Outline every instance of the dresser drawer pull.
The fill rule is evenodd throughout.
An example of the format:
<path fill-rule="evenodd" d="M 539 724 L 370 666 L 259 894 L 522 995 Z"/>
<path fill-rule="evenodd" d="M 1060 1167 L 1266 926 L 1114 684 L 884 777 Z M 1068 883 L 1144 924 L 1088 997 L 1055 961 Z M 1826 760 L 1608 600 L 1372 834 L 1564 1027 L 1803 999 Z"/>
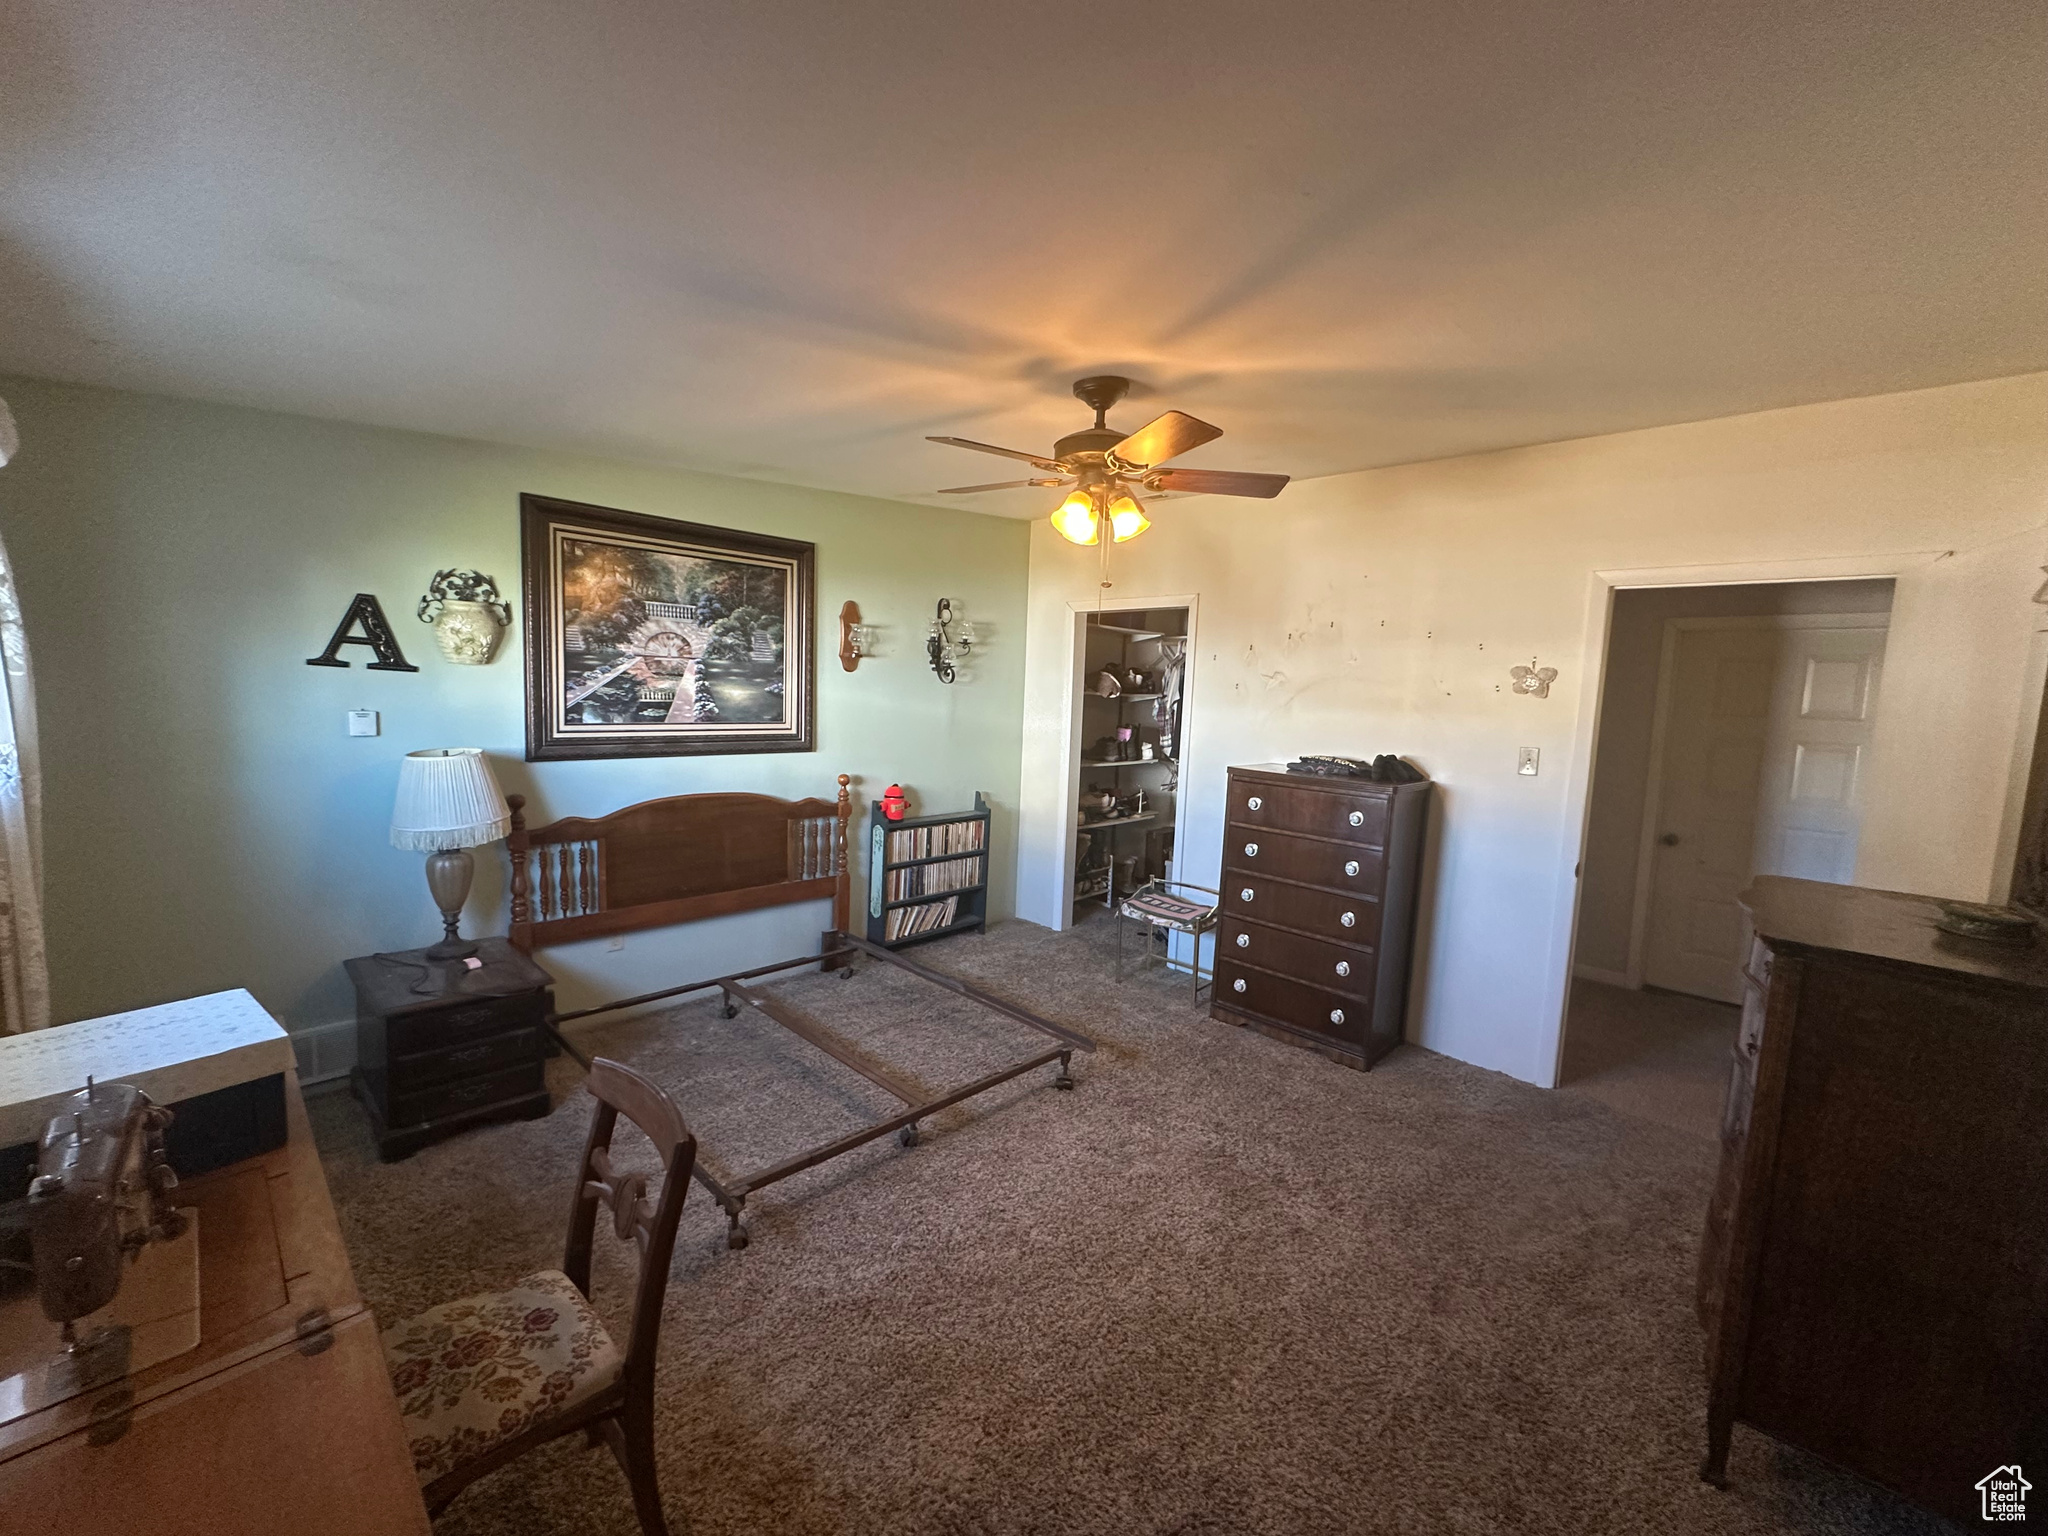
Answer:
<path fill-rule="evenodd" d="M 483 1059 L 492 1054 L 494 1047 L 487 1044 L 467 1048 L 452 1052 L 445 1058 L 451 1063 L 464 1063 Z"/>
<path fill-rule="evenodd" d="M 1258 845 L 1254 842 L 1244 844 L 1244 853 L 1246 857 L 1256 857 L 1258 853 Z"/>
<path fill-rule="evenodd" d="M 1357 861 L 1353 860 L 1345 863 L 1343 867 L 1343 873 L 1350 878 L 1359 875 L 1360 866 Z"/>
<path fill-rule="evenodd" d="M 1249 935 L 1240 933 L 1236 938 L 1235 942 L 1239 948 L 1244 948 L 1248 947 L 1250 942 Z"/>
<path fill-rule="evenodd" d="M 1246 991 L 1247 985 L 1244 979 L 1240 978 L 1234 980 L 1232 984 L 1234 992 L 1241 993 Z"/>
<path fill-rule="evenodd" d="M 1348 961 L 1338 961 L 1334 968 L 1337 975 L 1341 977 L 1348 977 L 1352 971 Z"/>
<path fill-rule="evenodd" d="M 1345 1016 L 1343 1010 L 1339 1009 L 1334 1009 L 1330 1011 L 1329 1018 L 1330 1022 L 1335 1025 L 1342 1025 L 1345 1021 Z"/>
<path fill-rule="evenodd" d="M 462 1085 L 451 1090 L 449 1094 L 451 1101 L 458 1103 L 466 1103 L 482 1097 L 491 1088 L 491 1083 L 487 1080 Z"/>
<path fill-rule="evenodd" d="M 1354 827 L 1362 826 L 1364 819 L 1364 815 L 1362 811 L 1355 810 L 1349 813 L 1348 820 L 1350 825 Z"/>
<path fill-rule="evenodd" d="M 1248 903 L 1254 900 L 1255 893 L 1253 888 L 1249 887 L 1243 887 L 1240 893 L 1240 900 Z"/>
<path fill-rule="evenodd" d="M 1339 920 L 1342 927 L 1349 928 L 1355 926 L 1356 922 L 1355 912 L 1347 911 L 1340 915 Z"/>
<path fill-rule="evenodd" d="M 1258 796 L 1251 796 L 1247 802 L 1248 809 L 1252 811 L 1257 811 L 1262 809 L 1262 798 Z"/>

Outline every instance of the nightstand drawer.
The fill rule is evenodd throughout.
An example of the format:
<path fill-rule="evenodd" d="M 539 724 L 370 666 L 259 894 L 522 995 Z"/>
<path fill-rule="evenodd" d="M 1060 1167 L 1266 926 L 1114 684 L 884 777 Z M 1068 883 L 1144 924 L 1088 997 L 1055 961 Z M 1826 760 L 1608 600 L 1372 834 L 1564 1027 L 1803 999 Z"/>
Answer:
<path fill-rule="evenodd" d="M 453 1080 L 410 1093 L 393 1093 L 390 1099 L 390 1127 L 401 1128 L 467 1112 L 545 1090 L 544 1060 L 537 1059 L 479 1077 Z"/>
<path fill-rule="evenodd" d="M 1279 973 L 1355 998 L 1371 998 L 1376 974 L 1374 954 L 1227 917 L 1219 929 L 1218 954 L 1225 958 Z"/>
<path fill-rule="evenodd" d="M 1353 846 L 1233 824 L 1226 829 L 1223 851 L 1223 868 L 1238 874 L 1249 874 L 1368 894 L 1378 894 L 1382 888 L 1383 852 L 1378 846 Z"/>
<path fill-rule="evenodd" d="M 1232 778 L 1229 785 L 1227 820 L 1243 828 L 1271 829 L 1378 846 L 1383 844 L 1387 823 L 1387 800 L 1385 796 L 1276 785 Z"/>
<path fill-rule="evenodd" d="M 392 1014 L 388 1024 L 388 1050 L 393 1057 L 417 1055 L 523 1028 L 539 1029 L 544 1013 L 546 992 L 533 992 L 461 1002 L 421 1011 Z"/>
<path fill-rule="evenodd" d="M 1377 948 L 1380 926 L 1380 906 L 1377 900 L 1340 894 L 1232 872 L 1224 882 L 1222 909 L 1225 916 L 1293 928 L 1332 942 L 1371 951 Z"/>
<path fill-rule="evenodd" d="M 516 1030 L 470 1043 L 453 1045 L 437 1050 L 393 1058 L 389 1066 L 389 1090 L 395 1095 L 416 1092 L 434 1083 L 453 1078 L 474 1078 L 517 1063 L 545 1059 L 544 1036 L 538 1028 Z"/>
<path fill-rule="evenodd" d="M 1217 1006 L 1258 1015 L 1282 1025 L 1362 1049 L 1372 1009 L 1370 1002 L 1320 990 L 1286 977 L 1273 975 L 1238 963 L 1225 954 L 1217 959 L 1213 998 Z"/>

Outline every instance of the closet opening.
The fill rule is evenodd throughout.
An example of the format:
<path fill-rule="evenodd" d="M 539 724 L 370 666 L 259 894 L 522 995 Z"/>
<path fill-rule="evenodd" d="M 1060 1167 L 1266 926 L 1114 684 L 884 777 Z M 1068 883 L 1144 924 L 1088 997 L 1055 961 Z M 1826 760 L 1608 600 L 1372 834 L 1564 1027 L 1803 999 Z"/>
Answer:
<path fill-rule="evenodd" d="M 1064 926 L 1113 917 L 1117 901 L 1149 881 L 1174 879 L 1183 756 L 1187 729 L 1190 607 L 1159 605 L 1082 613 L 1076 639 L 1077 695 L 1068 766 L 1069 803 L 1075 807 Z"/>

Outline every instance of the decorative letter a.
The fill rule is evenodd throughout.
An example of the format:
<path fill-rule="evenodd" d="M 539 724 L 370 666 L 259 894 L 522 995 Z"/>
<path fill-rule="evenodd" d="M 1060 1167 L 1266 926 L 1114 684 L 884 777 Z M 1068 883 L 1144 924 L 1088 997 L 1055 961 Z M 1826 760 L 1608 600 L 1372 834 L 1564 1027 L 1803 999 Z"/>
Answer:
<path fill-rule="evenodd" d="M 367 664 L 366 670 L 417 672 L 418 668 L 406 662 L 376 597 L 368 593 L 358 593 L 321 655 L 307 660 L 307 665 L 348 668 L 350 662 L 338 658 L 337 653 L 342 645 L 361 645 L 372 648 L 378 659 Z M 358 635 L 350 632 L 359 626 L 363 632 Z"/>

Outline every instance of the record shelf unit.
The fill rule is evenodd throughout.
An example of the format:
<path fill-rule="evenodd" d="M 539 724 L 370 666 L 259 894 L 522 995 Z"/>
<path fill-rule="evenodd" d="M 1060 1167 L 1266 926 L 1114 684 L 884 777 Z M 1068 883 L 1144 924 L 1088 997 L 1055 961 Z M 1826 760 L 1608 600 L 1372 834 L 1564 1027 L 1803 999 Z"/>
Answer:
<path fill-rule="evenodd" d="M 977 791 L 973 811 L 889 820 L 879 800 L 872 806 L 869 846 L 869 893 L 866 936 L 869 942 L 894 949 L 960 932 L 985 929 L 988 891 L 990 811 L 985 795 Z"/>

